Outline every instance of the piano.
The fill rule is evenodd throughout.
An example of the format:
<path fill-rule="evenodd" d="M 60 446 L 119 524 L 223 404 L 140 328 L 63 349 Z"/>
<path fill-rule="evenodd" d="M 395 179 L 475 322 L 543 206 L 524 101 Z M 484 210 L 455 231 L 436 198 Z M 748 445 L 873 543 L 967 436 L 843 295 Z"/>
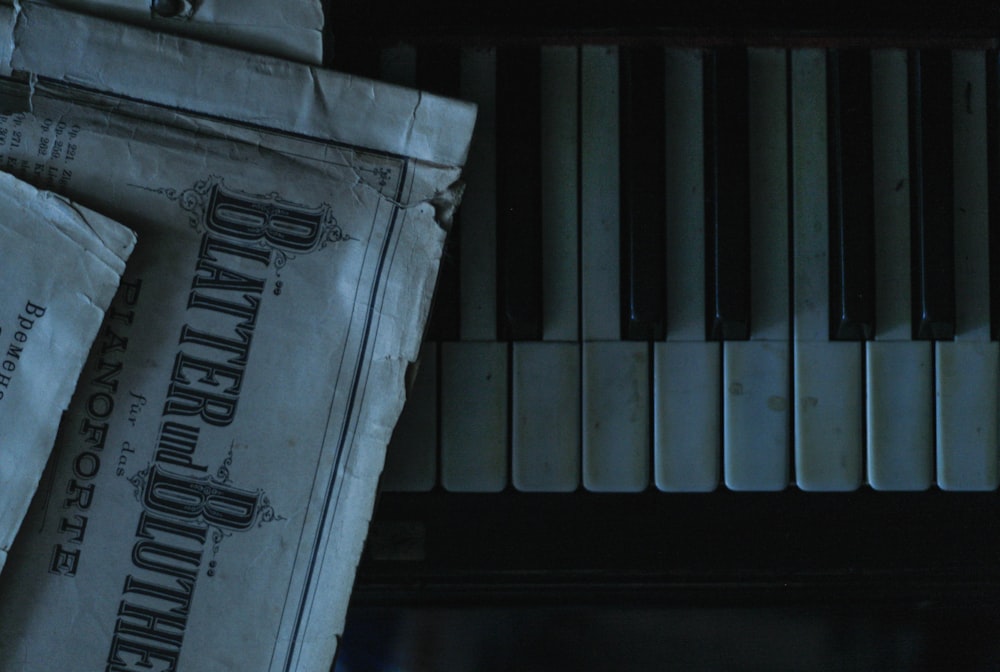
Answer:
<path fill-rule="evenodd" d="M 464 3 L 442 0 L 431 10 L 418 4 L 332 8 L 331 67 L 477 102 L 480 115 L 465 174 L 466 190 L 443 261 L 436 302 L 407 406 L 391 441 L 365 557 L 359 569 L 351 610 L 421 605 L 840 606 L 931 610 L 993 627 L 1000 598 L 1000 478 L 998 440 L 1000 353 L 1000 6 L 993 1 L 916 7 L 904 3 L 708 2 L 651 10 L 626 1 L 586 10 L 564 3 L 493 2 L 474 12 Z"/>

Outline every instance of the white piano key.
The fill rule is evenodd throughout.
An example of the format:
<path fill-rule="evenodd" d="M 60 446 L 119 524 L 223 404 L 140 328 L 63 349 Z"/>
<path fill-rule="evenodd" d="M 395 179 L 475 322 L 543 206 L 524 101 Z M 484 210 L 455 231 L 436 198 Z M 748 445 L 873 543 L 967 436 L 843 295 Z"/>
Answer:
<path fill-rule="evenodd" d="M 908 97 L 906 52 L 901 50 L 877 50 L 872 53 L 873 146 L 876 297 L 876 340 L 895 341 L 909 341 L 912 335 L 910 293 L 910 243 L 908 122 L 907 101 Z"/>
<path fill-rule="evenodd" d="M 387 449 L 385 465 L 380 486 L 386 491 L 428 491 L 434 487 L 437 477 L 437 344 L 429 343 L 422 346 L 415 378 Z"/>
<path fill-rule="evenodd" d="M 440 451 L 441 483 L 446 490 L 468 492 L 498 492 L 506 486 L 508 469 L 507 446 L 507 344 L 495 342 L 447 342 L 441 344 L 441 440 Z"/>
<path fill-rule="evenodd" d="M 998 392 L 1000 359 L 997 342 L 981 341 L 936 342 L 935 365 L 935 380 L 937 404 L 936 432 L 937 448 L 937 484 L 944 490 L 995 490 L 998 486 Z"/>
<path fill-rule="evenodd" d="M 829 341 L 829 234 L 826 72 L 826 51 L 818 49 L 794 50 L 791 55 L 791 99 L 793 212 L 794 234 L 793 277 L 794 341 Z"/>
<path fill-rule="evenodd" d="M 956 340 L 986 341 L 990 338 L 989 291 L 989 241 L 987 165 L 986 90 L 985 59 L 981 51 L 955 51 L 953 55 L 954 184 L 955 202 L 954 214 L 955 234 Z"/>
<path fill-rule="evenodd" d="M 496 254 L 496 138 L 495 134 L 496 86 L 496 49 L 470 49 L 462 50 L 460 61 L 460 96 L 479 105 L 476 127 L 464 173 L 466 189 L 461 208 L 461 233 L 459 241 L 460 321 L 460 333 L 462 340 L 492 340 L 496 338 L 496 288 L 497 277 Z"/>
<path fill-rule="evenodd" d="M 748 54 L 749 82 L 751 277 L 751 342 L 727 342 L 723 344 L 723 455 L 726 486 L 735 490 L 781 490 L 789 484 L 791 390 L 789 378 L 790 343 L 788 264 L 787 71 L 784 49 L 751 49 Z"/>
<path fill-rule="evenodd" d="M 383 49 L 380 53 L 380 78 L 384 81 L 402 86 L 413 87 L 416 81 L 416 49 L 413 45 L 399 44 Z"/>
<path fill-rule="evenodd" d="M 654 343 L 653 389 L 654 401 L 653 425 L 654 481 L 662 491 L 711 491 L 719 486 L 721 465 L 721 348 L 719 343 L 705 343 L 705 274 L 704 194 L 703 65 L 701 51 L 669 49 L 665 52 L 666 172 L 667 264 L 667 343 Z"/>
<path fill-rule="evenodd" d="M 578 164 L 578 50 L 574 47 L 546 47 L 541 48 L 541 146 L 543 277 L 543 339 L 558 341 L 576 341 L 579 335 L 578 304 Z"/>
<path fill-rule="evenodd" d="M 933 389 L 932 348 L 930 342 L 912 341 L 883 342 L 871 341 L 866 343 L 868 452 L 867 459 L 868 481 L 876 490 L 896 490 L 917 491 L 927 489 L 933 483 L 934 471 Z"/>
<path fill-rule="evenodd" d="M 748 54 L 749 84 L 749 118 L 751 266 L 751 340 L 787 341 L 789 337 L 788 234 L 787 72 L 785 51 L 780 49 L 750 49 Z"/>
<path fill-rule="evenodd" d="M 789 342 L 749 341 L 730 341 L 723 343 L 723 443 L 725 483 L 729 489 L 738 490 L 773 491 L 784 489 L 789 484 Z"/>
<path fill-rule="evenodd" d="M 936 441 L 937 485 L 946 490 L 992 490 L 998 488 L 998 343 L 990 342 L 988 190 L 987 184 L 985 60 L 981 51 L 958 51 L 953 54 L 953 96 L 954 112 L 956 334 L 954 342 L 935 343 Z"/>
<path fill-rule="evenodd" d="M 593 491 L 616 492 L 631 492 L 644 490 L 649 485 L 650 441 L 648 347 L 646 343 L 620 341 L 583 343 L 583 455 L 582 462 L 584 487 Z"/>
<path fill-rule="evenodd" d="M 845 491 L 857 489 L 862 482 L 863 422 L 861 403 L 863 397 L 862 344 L 829 342 L 829 239 L 826 71 L 826 51 L 817 49 L 794 50 L 791 55 L 791 104 L 794 235 L 793 239 L 794 429 L 795 482 L 801 489 L 813 491 Z"/>
<path fill-rule="evenodd" d="M 881 490 L 924 490 L 932 484 L 934 473 L 934 404 L 932 350 L 930 342 L 912 342 L 910 266 L 909 164 L 907 101 L 908 97 L 906 51 L 889 49 L 873 51 L 872 58 L 873 137 L 876 299 L 876 324 L 875 341 L 866 343 L 866 461 L 868 481 L 873 488 Z"/>
<path fill-rule="evenodd" d="M 721 440 L 721 350 L 718 342 L 659 342 L 654 344 L 654 455 L 655 481 L 659 490 L 681 492 L 706 492 L 716 489 L 720 480 Z"/>
<path fill-rule="evenodd" d="M 848 491 L 857 489 L 862 484 L 864 432 L 862 408 L 863 388 L 862 358 L 863 344 L 856 342 L 821 342 L 804 341 L 795 343 L 794 379 L 795 385 L 795 473 L 797 486 L 806 491 Z"/>
<path fill-rule="evenodd" d="M 705 341 L 705 243 L 703 95 L 703 68 L 700 50 L 666 50 L 665 70 L 666 84 L 666 150 L 667 286 L 667 339 L 673 341 Z"/>
<path fill-rule="evenodd" d="M 580 425 L 580 348 L 576 343 L 516 342 L 512 345 L 512 480 L 515 488 L 524 491 L 566 492 L 576 490 L 580 483 L 581 462 Z"/>
<path fill-rule="evenodd" d="M 578 240 L 578 50 L 574 47 L 546 47 L 540 53 L 541 117 L 542 240 L 544 264 L 542 270 L 543 337 L 548 343 L 515 342 L 512 347 L 512 482 L 518 490 L 561 492 L 576 490 L 580 482 L 580 355 L 577 340 L 579 333 Z"/>
<path fill-rule="evenodd" d="M 618 49 L 612 46 L 583 46 L 581 52 L 581 263 L 581 306 L 582 336 L 585 341 L 599 340 L 612 341 L 620 337 L 619 211 L 620 207 L 619 170 L 619 122 Z"/>

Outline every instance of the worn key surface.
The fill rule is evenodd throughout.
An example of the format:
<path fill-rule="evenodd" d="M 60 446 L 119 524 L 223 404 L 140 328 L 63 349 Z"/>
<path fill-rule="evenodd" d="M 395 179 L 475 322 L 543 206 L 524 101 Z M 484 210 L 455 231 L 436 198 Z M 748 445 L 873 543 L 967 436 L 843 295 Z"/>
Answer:
<path fill-rule="evenodd" d="M 827 175 L 838 168 L 833 155 L 837 153 L 835 112 L 839 106 L 827 103 L 830 97 L 836 96 L 837 76 L 830 72 L 832 58 L 821 49 L 793 50 L 791 54 L 791 147 L 793 239 L 793 379 L 795 484 L 805 491 L 842 491 L 856 489 L 861 484 L 863 435 L 862 392 L 862 345 L 855 342 L 832 341 L 831 314 L 842 315 L 835 287 L 841 270 L 830 260 L 837 255 L 835 207 L 826 203 L 836 199 L 834 184 L 840 182 Z M 849 159 L 844 162 L 844 173 L 853 170 Z"/>
<path fill-rule="evenodd" d="M 660 490 L 671 492 L 712 491 L 719 486 L 721 466 L 721 343 L 706 340 L 704 252 L 705 246 L 704 152 L 702 107 L 704 87 L 702 51 L 696 50 L 668 49 L 666 53 L 665 115 L 670 121 L 666 129 L 667 290 L 668 294 L 667 341 L 653 343 L 653 421 L 654 481 Z"/>

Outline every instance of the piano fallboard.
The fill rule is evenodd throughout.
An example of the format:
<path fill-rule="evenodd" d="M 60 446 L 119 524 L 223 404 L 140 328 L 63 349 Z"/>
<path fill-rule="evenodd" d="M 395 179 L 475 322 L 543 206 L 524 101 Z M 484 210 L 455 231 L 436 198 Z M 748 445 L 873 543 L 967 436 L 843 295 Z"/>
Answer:
<path fill-rule="evenodd" d="M 665 40 L 677 46 L 747 42 L 794 46 L 828 40 L 868 47 L 894 45 L 913 46 L 920 44 L 989 44 L 1000 35 L 997 3 L 992 0 L 969 0 L 961 3 L 933 2 L 916 3 L 893 0 L 886 2 L 807 0 L 708 0 L 686 3 L 651 3 L 631 0 L 582 6 L 565 0 L 541 3 L 530 0 L 490 0 L 472 5 L 462 0 L 434 0 L 430 3 L 394 1 L 380 4 L 375 12 L 372 6 L 354 3 L 330 3 L 327 13 L 327 46 L 330 57 L 348 50 L 344 45 L 393 43 L 401 40 L 419 44 L 500 44 L 550 42 L 575 43 L 589 42 L 622 43 L 631 40 Z"/>
<path fill-rule="evenodd" d="M 722 490 L 706 494 L 680 495 L 652 492 L 633 495 L 588 493 L 469 495 L 435 492 L 418 494 L 391 493 L 381 495 L 352 598 L 354 604 L 593 604 L 723 605 L 727 606 L 845 604 L 976 607 L 1000 604 L 1000 499 L 993 493 L 880 493 L 869 490 L 846 494 L 815 494 L 791 490 L 779 493 L 735 493 Z"/>

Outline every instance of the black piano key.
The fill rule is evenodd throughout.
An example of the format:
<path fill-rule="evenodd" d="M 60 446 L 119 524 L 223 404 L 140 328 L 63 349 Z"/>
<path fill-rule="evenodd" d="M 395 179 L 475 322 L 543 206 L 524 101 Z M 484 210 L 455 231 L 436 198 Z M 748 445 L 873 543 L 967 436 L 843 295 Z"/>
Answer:
<path fill-rule="evenodd" d="M 459 263 L 461 208 L 453 216 L 451 229 L 444 248 L 433 307 L 427 329 L 427 339 L 439 341 L 459 339 L 460 309 Z M 416 84 L 419 89 L 444 96 L 460 97 L 460 51 L 458 47 L 434 45 L 419 47 L 417 51 L 416 70 Z"/>
<path fill-rule="evenodd" d="M 438 45 L 418 46 L 416 54 L 416 82 L 419 89 L 443 96 L 458 97 L 460 92 L 460 48 L 456 46 Z"/>
<path fill-rule="evenodd" d="M 380 54 L 381 50 L 375 39 L 370 36 L 357 35 L 359 36 L 343 36 L 337 39 L 331 50 L 333 55 L 329 60 L 333 69 L 353 75 L 370 79 L 378 79 L 380 74 Z"/>
<path fill-rule="evenodd" d="M 830 235 L 830 339 L 835 340 L 867 340 L 873 338 L 875 327 L 874 204 L 873 189 L 871 58 L 869 50 L 830 50 L 827 59 L 828 140 L 828 190 Z"/>
<path fill-rule="evenodd" d="M 1000 51 L 992 50 L 987 53 L 987 106 L 989 213 L 990 281 L 990 315 L 992 340 L 1000 340 L 1000 62 Z"/>
<path fill-rule="evenodd" d="M 496 92 L 497 108 L 497 177 L 498 309 L 498 330 L 500 340 L 540 340 L 542 335 L 542 253 L 540 123 L 540 52 L 538 47 L 506 47 L 497 50 Z"/>
<path fill-rule="evenodd" d="M 430 340 L 445 341 L 459 340 L 460 328 L 460 307 L 459 258 L 461 227 L 461 208 L 453 215 L 452 226 L 444 246 L 433 306 L 425 337 Z"/>
<path fill-rule="evenodd" d="M 666 330 L 665 165 L 665 70 L 663 49 L 656 47 L 625 47 L 619 51 L 620 119 L 620 204 L 622 296 L 622 337 L 631 340 L 663 339 Z"/>
<path fill-rule="evenodd" d="M 913 316 L 913 338 L 940 340 L 953 338 L 955 326 L 953 141 L 952 134 L 952 67 L 950 51 L 928 49 L 909 52 L 909 98 L 911 233 L 911 269 Z"/>
<path fill-rule="evenodd" d="M 704 104 L 706 231 L 707 250 L 706 267 L 707 338 L 715 340 L 740 340 L 749 338 L 750 318 L 749 136 L 748 111 L 748 60 L 746 48 L 727 48 L 707 53 L 704 60 L 705 96 Z"/>

